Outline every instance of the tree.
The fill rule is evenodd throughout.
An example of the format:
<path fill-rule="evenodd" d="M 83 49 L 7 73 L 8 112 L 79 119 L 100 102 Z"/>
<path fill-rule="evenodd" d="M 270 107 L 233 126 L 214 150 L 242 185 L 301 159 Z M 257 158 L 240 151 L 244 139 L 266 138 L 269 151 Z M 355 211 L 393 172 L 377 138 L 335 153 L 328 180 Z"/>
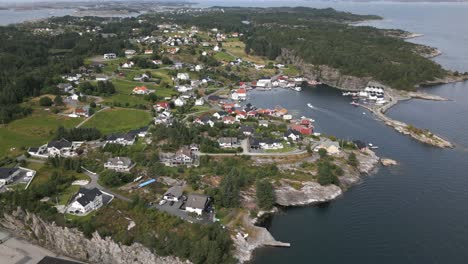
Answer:
<path fill-rule="evenodd" d="M 237 169 L 233 168 L 222 180 L 220 185 L 221 197 L 221 203 L 223 207 L 232 208 L 237 207 L 239 204 L 239 194 L 240 192 L 237 179 L 239 175 Z"/>
<path fill-rule="evenodd" d="M 269 181 L 265 180 L 258 180 L 256 184 L 256 190 L 257 204 L 260 209 L 264 209 L 267 210 L 271 209 L 274 206 L 275 202 L 275 195 L 273 186 Z"/>
<path fill-rule="evenodd" d="M 40 106 L 44 106 L 48 107 L 52 105 L 53 103 L 51 99 L 49 97 L 45 96 L 43 97 L 41 97 L 39 101 Z"/>
<path fill-rule="evenodd" d="M 348 156 L 348 159 L 347 163 L 352 166 L 355 167 L 357 167 L 359 164 L 359 162 L 357 158 L 355 153 L 354 152 L 350 152 L 352 153 Z"/>
<path fill-rule="evenodd" d="M 323 148 L 321 148 L 318 150 L 319 156 L 320 154 L 320 158 L 325 158 L 327 155 L 327 150 Z"/>
<path fill-rule="evenodd" d="M 54 104 L 57 106 L 62 106 L 64 104 L 63 101 L 62 97 L 59 95 L 57 95 L 54 99 Z"/>

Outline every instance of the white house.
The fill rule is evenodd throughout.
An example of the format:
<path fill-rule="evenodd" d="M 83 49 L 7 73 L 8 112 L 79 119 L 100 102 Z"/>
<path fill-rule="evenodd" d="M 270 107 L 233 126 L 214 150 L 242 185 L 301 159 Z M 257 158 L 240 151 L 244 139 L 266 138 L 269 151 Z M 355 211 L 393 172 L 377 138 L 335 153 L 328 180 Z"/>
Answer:
<path fill-rule="evenodd" d="M 127 69 L 132 68 L 134 64 L 133 62 L 126 62 L 122 64 L 121 67 Z"/>
<path fill-rule="evenodd" d="M 177 202 L 178 201 L 180 200 L 183 194 L 183 187 L 181 186 L 176 185 L 171 187 L 164 193 L 163 198 L 164 200 Z"/>
<path fill-rule="evenodd" d="M 103 58 L 109 60 L 109 59 L 113 59 L 117 58 L 116 54 L 114 53 L 107 53 L 103 55 Z"/>
<path fill-rule="evenodd" d="M 240 144 L 237 137 L 222 137 L 218 139 L 219 146 L 222 148 L 235 148 L 239 146 L 240 146 Z"/>
<path fill-rule="evenodd" d="M 291 139 L 292 141 L 296 141 L 300 139 L 300 134 L 301 136 L 300 132 L 296 131 L 297 130 L 288 129 L 284 134 L 284 139 L 286 140 Z"/>
<path fill-rule="evenodd" d="M 195 71 L 199 72 L 199 71 L 203 70 L 203 66 L 199 64 L 195 66 Z"/>
<path fill-rule="evenodd" d="M 134 164 L 129 158 L 125 157 L 117 157 L 113 158 L 109 158 L 107 162 L 104 165 L 105 168 L 108 169 L 122 172 L 126 172 L 130 171 Z"/>
<path fill-rule="evenodd" d="M 134 144 L 136 139 L 136 135 L 132 133 L 128 133 L 126 134 L 113 134 L 106 137 L 106 144 L 117 144 L 125 146 L 133 145 Z"/>
<path fill-rule="evenodd" d="M 193 193 L 188 195 L 186 204 L 186 208 L 185 210 L 190 213 L 195 213 L 199 215 L 202 215 L 203 213 L 207 208 L 209 204 L 209 200 L 208 196 L 200 194 Z"/>
<path fill-rule="evenodd" d="M 273 150 L 282 149 L 283 147 L 283 145 L 281 141 L 280 140 L 270 139 L 261 139 L 263 140 L 259 140 L 259 145 L 261 149 L 269 150 Z"/>
<path fill-rule="evenodd" d="M 315 152 L 317 152 L 321 149 L 325 149 L 326 150 L 328 154 L 335 155 L 340 153 L 340 147 L 338 142 L 332 141 L 326 140 L 328 141 L 321 141 L 314 149 Z"/>
<path fill-rule="evenodd" d="M 189 74 L 187 73 L 177 73 L 177 79 L 182 80 L 189 80 L 190 78 Z"/>
<path fill-rule="evenodd" d="M 214 45 L 213 51 L 217 52 L 220 51 L 220 48 L 217 44 L 215 47 Z"/>
<path fill-rule="evenodd" d="M 180 97 L 178 98 L 174 101 L 174 105 L 180 107 L 186 104 L 185 100 L 184 100 Z"/>
<path fill-rule="evenodd" d="M 97 74 L 99 75 L 96 75 L 96 81 L 108 81 L 109 79 L 109 77 L 105 75 L 101 74 Z"/>
<path fill-rule="evenodd" d="M 195 105 L 196 106 L 200 106 L 204 105 L 204 99 L 205 98 L 201 97 L 197 99 L 196 98 Z"/>
<path fill-rule="evenodd" d="M 71 214 L 84 215 L 92 211 L 100 208 L 103 204 L 103 193 L 99 189 L 95 188 L 92 189 L 80 188 L 73 198 L 71 203 L 67 208 L 67 212 Z"/>

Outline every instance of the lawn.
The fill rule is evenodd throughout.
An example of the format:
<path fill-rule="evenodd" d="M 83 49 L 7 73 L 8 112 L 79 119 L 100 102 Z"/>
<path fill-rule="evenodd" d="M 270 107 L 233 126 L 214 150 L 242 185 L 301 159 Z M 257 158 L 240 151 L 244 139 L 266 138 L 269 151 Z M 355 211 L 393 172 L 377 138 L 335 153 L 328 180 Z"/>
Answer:
<path fill-rule="evenodd" d="M 236 58 L 234 57 L 229 54 L 225 52 L 217 52 L 214 56 L 215 59 L 222 61 L 226 61 L 227 62 L 232 61 Z"/>
<path fill-rule="evenodd" d="M 131 109 L 117 108 L 119 109 L 110 109 L 102 111 L 94 115 L 89 121 L 84 124 L 84 127 L 95 127 L 100 130 L 104 134 L 108 134 L 118 132 L 123 132 L 142 127 L 148 125 L 152 118 L 151 114 L 148 112 L 143 110 Z"/>
<path fill-rule="evenodd" d="M 72 118 L 65 116 L 56 115 L 44 110 L 36 110 L 33 114 L 25 118 L 19 119 L 7 124 L 3 127 L 0 127 L 0 157 L 7 155 L 15 155 L 21 153 L 20 148 L 25 147 L 23 148 L 42 145 L 52 138 L 58 126 L 71 127 L 75 126 L 83 119 L 79 118 Z M 16 148 L 16 150 L 9 150 L 12 148 Z"/>
<path fill-rule="evenodd" d="M 247 60 L 258 64 L 262 64 L 266 65 L 268 61 L 266 61 L 260 57 L 251 55 L 247 55 L 245 52 L 245 45 L 243 42 L 239 41 L 229 41 L 231 42 L 227 42 L 223 43 L 223 48 L 232 54 L 243 59 L 243 60 Z"/>
<path fill-rule="evenodd" d="M 178 92 L 171 88 L 162 88 L 153 84 L 149 83 L 144 83 L 133 81 L 118 79 L 112 81 L 116 89 L 116 94 L 105 98 L 104 103 L 118 103 L 124 106 L 147 105 L 148 101 L 145 100 L 143 96 L 139 95 L 133 95 L 131 94 L 133 90 L 136 86 L 146 86 L 148 89 L 155 90 L 155 94 L 160 97 L 170 97 Z M 169 77 L 163 75 L 163 73 L 157 72 L 158 73 L 153 75 L 156 79 L 161 77 L 165 79 Z"/>

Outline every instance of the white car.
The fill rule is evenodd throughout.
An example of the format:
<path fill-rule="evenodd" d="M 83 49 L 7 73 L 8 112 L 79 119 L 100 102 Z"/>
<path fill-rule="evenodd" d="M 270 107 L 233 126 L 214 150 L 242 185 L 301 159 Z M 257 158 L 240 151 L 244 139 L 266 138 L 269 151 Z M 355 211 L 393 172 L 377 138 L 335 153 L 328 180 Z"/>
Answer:
<path fill-rule="evenodd" d="M 163 205 L 168 201 L 164 200 L 161 200 L 159 203 L 159 205 Z"/>

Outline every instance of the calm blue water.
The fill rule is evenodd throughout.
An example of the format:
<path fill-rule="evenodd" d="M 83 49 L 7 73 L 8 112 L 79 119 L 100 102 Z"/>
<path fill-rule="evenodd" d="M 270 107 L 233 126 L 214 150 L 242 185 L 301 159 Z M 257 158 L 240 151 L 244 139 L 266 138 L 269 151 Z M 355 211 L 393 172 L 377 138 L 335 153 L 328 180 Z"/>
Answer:
<path fill-rule="evenodd" d="M 0 10 L 0 26 L 12 24 L 32 20 L 40 19 L 55 16 L 63 16 L 71 14 L 74 11 L 70 9 L 42 9 L 38 10 L 23 10 L 19 11 L 11 10 Z"/>
<path fill-rule="evenodd" d="M 317 131 L 350 139 L 364 139 L 379 146 L 378 155 L 398 160 L 401 165 L 390 168 L 380 168 L 377 173 L 365 178 L 362 183 L 346 192 L 343 197 L 325 206 L 288 209 L 283 213 L 274 217 L 269 228 L 276 239 L 292 243 L 292 248 L 264 248 L 256 251 L 255 264 L 288 263 L 468 263 L 468 157 L 468 83 L 457 83 L 430 88 L 426 91 L 453 99 L 449 102 L 433 102 L 418 100 L 403 102 L 389 111 L 390 116 L 423 128 L 428 128 L 453 141 L 458 147 L 452 150 L 439 149 L 423 145 L 387 127 L 363 109 L 351 107 L 347 98 L 342 97 L 338 91 L 327 88 L 313 88 L 300 93 L 283 90 L 275 90 L 271 92 L 253 92 L 249 101 L 259 106 L 269 107 L 280 105 L 291 109 L 298 115 L 305 115 L 316 119 Z M 386 18 L 382 21 L 366 23 L 371 25 L 388 28 L 399 28 L 426 35 L 411 41 L 438 47 L 444 54 L 434 60 L 447 68 L 468 72 L 468 4 L 340 3 L 320 3 L 304 1 L 272 1 L 258 2 L 236 1 L 235 5 L 280 6 L 303 5 L 318 7 L 330 6 L 340 10 L 363 14 L 377 14 Z M 202 2 L 207 5 L 222 5 L 221 1 L 208 3 Z M 310 102 L 315 106 L 315 111 L 305 105 Z"/>

